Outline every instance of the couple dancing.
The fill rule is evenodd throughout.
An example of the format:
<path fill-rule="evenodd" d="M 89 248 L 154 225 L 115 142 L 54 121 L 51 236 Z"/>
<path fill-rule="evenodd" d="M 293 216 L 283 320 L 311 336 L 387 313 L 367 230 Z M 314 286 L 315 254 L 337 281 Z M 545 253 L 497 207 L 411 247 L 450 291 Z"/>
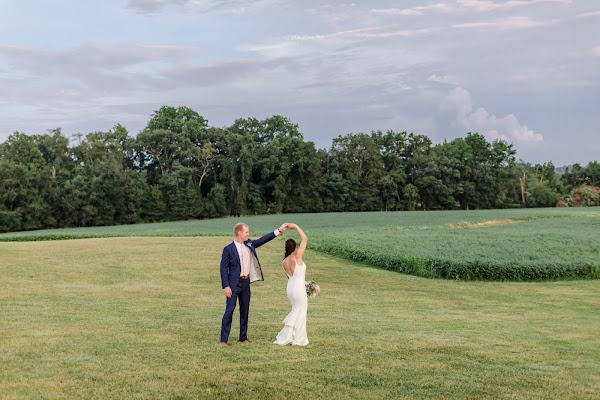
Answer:
<path fill-rule="evenodd" d="M 250 283 L 257 281 L 264 281 L 262 272 L 255 249 L 275 238 L 282 232 L 288 228 L 297 230 L 301 238 L 299 247 L 294 239 L 288 238 L 285 244 L 285 254 L 282 265 L 288 279 L 287 294 L 292 306 L 292 310 L 284 320 L 284 327 L 278 334 L 274 343 L 281 345 L 291 344 L 305 346 L 309 343 L 306 331 L 306 321 L 308 301 L 305 285 L 305 278 L 306 266 L 302 259 L 307 243 L 307 237 L 300 227 L 292 223 L 286 223 L 274 231 L 256 240 L 249 240 L 249 227 L 245 224 L 239 223 L 234 226 L 235 240 L 223 249 L 220 267 L 222 285 L 226 298 L 226 308 L 222 319 L 220 345 L 227 345 L 230 332 L 233 314 L 238 300 L 240 307 L 240 331 L 239 342 L 249 343 L 247 335 L 250 298 Z"/>

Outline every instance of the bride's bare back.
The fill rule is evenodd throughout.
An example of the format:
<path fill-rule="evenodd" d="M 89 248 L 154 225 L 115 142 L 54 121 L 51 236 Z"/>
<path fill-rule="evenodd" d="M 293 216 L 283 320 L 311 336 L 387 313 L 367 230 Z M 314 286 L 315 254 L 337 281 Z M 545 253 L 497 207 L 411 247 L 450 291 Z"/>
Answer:
<path fill-rule="evenodd" d="M 293 255 L 291 255 L 284 259 L 282 263 L 284 270 L 288 276 L 288 279 L 293 276 L 295 270 L 296 262 L 296 257 Z"/>

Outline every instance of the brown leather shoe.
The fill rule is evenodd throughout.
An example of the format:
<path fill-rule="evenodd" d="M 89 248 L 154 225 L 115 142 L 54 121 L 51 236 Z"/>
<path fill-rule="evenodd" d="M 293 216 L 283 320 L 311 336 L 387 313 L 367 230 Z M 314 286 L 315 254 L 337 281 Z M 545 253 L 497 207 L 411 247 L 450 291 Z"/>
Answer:
<path fill-rule="evenodd" d="M 220 342 L 219 345 L 222 346 L 226 346 L 229 344 L 226 342 Z"/>

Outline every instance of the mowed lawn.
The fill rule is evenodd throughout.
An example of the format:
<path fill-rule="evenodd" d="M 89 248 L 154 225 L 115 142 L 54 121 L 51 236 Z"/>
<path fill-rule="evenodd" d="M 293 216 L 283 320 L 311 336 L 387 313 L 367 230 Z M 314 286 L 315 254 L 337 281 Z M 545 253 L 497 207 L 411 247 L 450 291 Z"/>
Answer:
<path fill-rule="evenodd" d="M 420 278 L 373 268 L 312 251 L 306 252 L 307 278 L 316 280 L 322 289 L 318 297 L 309 301 L 308 330 L 310 345 L 305 348 L 271 344 L 290 308 L 285 292 L 286 279 L 281 267 L 283 240 L 279 238 L 258 249 L 266 280 L 252 285 L 249 337 L 252 344 L 236 343 L 239 317 L 236 311 L 229 347 L 218 347 L 220 322 L 225 302 L 220 284 L 219 263 L 222 249 L 233 237 L 125 238 L 0 243 L 0 399 L 107 398 L 213 399 L 226 398 L 361 399 L 401 398 L 412 399 L 596 399 L 600 397 L 600 280 L 522 283 L 445 281 Z"/>

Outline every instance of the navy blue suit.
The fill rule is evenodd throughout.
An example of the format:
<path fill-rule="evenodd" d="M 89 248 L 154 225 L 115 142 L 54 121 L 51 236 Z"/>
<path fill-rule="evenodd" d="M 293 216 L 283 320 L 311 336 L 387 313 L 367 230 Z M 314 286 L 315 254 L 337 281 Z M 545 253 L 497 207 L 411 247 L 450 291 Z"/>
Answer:
<path fill-rule="evenodd" d="M 224 247 L 220 265 L 220 272 L 222 284 L 222 288 L 230 287 L 232 292 L 231 298 L 226 298 L 226 309 L 222 319 L 221 334 L 221 342 L 227 342 L 229 337 L 233 313 L 235 309 L 238 298 L 240 305 L 240 332 L 239 341 L 247 340 L 248 317 L 249 313 L 250 295 L 250 283 L 259 280 L 264 280 L 256 252 L 256 248 L 268 242 L 277 236 L 272 232 L 256 240 L 246 240 L 243 245 L 250 249 L 255 259 L 250 268 L 254 268 L 250 275 L 252 279 L 240 279 L 241 267 L 238 251 L 234 242 Z"/>

